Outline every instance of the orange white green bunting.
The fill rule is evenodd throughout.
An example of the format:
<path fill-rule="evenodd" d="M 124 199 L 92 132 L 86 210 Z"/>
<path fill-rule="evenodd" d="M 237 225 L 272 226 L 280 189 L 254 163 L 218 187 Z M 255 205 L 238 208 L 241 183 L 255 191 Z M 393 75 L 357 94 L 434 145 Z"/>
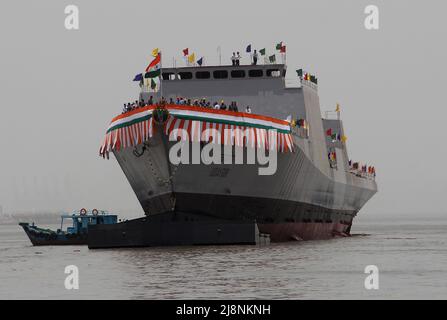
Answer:
<path fill-rule="evenodd" d="M 167 105 L 166 108 L 169 112 L 169 117 L 163 125 L 163 133 L 167 135 L 178 134 L 178 138 L 185 140 L 211 142 L 220 144 L 262 148 L 284 152 L 293 151 L 293 140 L 291 134 L 290 125 L 287 121 L 260 115 L 222 110 L 205 109 L 200 107 L 172 105 Z M 146 106 L 118 116 L 113 119 L 108 128 L 103 142 L 100 149 L 100 155 L 105 156 L 111 151 L 118 151 L 124 148 L 135 146 L 149 140 L 154 134 L 155 123 L 152 116 L 155 106 Z"/>

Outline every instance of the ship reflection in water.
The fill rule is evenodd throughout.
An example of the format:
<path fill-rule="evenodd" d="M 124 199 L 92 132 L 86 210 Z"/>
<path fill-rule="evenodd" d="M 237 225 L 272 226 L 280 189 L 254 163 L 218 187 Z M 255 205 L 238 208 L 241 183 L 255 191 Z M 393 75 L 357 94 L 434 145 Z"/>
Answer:
<path fill-rule="evenodd" d="M 77 299 L 218 299 L 252 298 L 267 299 L 310 299 L 325 298 L 329 299 L 410 298 L 447 298 L 447 257 L 444 253 L 447 246 L 447 220 L 394 221 L 387 219 L 372 223 L 358 222 L 352 234 L 370 234 L 324 241 L 308 241 L 277 243 L 266 246 L 216 246 L 110 249 L 91 250 L 83 246 L 55 246 L 33 247 L 18 225 L 0 225 L 0 298 Z M 364 289 L 365 266 L 375 264 L 380 270 L 380 290 L 368 290 Z M 79 269 L 79 290 L 66 290 L 64 286 L 64 268 L 68 265 L 76 265 Z"/>

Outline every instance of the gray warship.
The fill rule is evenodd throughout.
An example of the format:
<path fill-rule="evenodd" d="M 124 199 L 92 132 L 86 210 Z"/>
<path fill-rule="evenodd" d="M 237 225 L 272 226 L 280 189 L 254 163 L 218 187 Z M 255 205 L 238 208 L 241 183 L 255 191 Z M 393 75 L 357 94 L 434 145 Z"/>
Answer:
<path fill-rule="evenodd" d="M 292 80 L 285 64 L 267 64 L 263 65 L 217 66 L 193 66 L 162 68 L 160 78 L 162 90 L 155 92 L 143 84 L 139 98 L 144 101 L 165 99 L 162 105 L 146 106 L 115 118 L 101 147 L 101 156 L 113 153 L 147 216 L 123 225 L 94 226 L 91 247 L 135 246 L 173 244 L 206 244 L 257 243 L 260 235 L 268 236 L 272 242 L 321 239 L 349 236 L 354 217 L 365 204 L 377 191 L 375 172 L 349 160 L 344 133 L 343 124 L 339 117 L 322 118 L 319 100 L 317 79 L 307 73 L 303 76 L 293 71 Z M 178 112 L 183 106 L 176 106 L 179 97 L 211 101 L 236 101 L 242 111 L 213 112 L 213 117 L 204 120 L 200 115 L 194 120 L 223 125 L 219 117 L 233 116 L 248 119 L 244 112 L 245 106 L 250 106 L 254 117 L 275 123 L 274 119 L 288 122 L 290 141 L 283 140 L 283 152 L 278 152 L 276 172 L 270 175 L 259 175 L 259 165 L 226 163 L 216 164 L 172 164 L 169 158 L 170 150 L 176 142 L 168 139 L 169 118 L 181 119 L 184 126 L 191 112 L 201 112 L 199 107 L 187 107 L 185 113 Z M 259 145 L 246 143 L 239 146 L 232 141 L 230 151 L 242 147 L 244 155 Z M 190 147 L 199 142 L 201 148 L 216 141 L 202 141 L 189 141 Z M 127 137 L 113 136 L 112 129 L 121 134 L 131 134 Z M 138 133 L 126 128 L 127 124 L 137 128 Z M 232 156 L 222 151 L 222 159 Z"/>

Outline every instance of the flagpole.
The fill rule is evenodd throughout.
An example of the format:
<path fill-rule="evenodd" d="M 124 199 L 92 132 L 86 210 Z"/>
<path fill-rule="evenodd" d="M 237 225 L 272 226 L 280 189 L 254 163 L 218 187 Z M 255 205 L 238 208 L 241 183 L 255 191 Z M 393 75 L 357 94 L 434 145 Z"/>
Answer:
<path fill-rule="evenodd" d="M 160 79 L 160 101 L 161 101 L 163 96 L 162 85 L 162 55 L 161 51 L 159 52 L 160 56 L 160 77 L 159 75 Z"/>

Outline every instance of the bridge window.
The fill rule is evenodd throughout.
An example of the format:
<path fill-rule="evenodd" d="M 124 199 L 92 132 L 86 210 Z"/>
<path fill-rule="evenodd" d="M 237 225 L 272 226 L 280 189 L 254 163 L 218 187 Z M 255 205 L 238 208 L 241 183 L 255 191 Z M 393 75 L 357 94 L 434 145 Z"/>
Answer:
<path fill-rule="evenodd" d="M 175 80 L 176 76 L 175 73 L 171 72 L 163 72 L 162 75 L 162 79 L 165 80 Z"/>
<path fill-rule="evenodd" d="M 256 69 L 254 70 L 249 70 L 249 77 L 262 77 L 263 75 L 263 70 L 261 69 Z"/>
<path fill-rule="evenodd" d="M 210 77 L 210 72 L 206 71 L 199 71 L 197 72 L 196 73 L 196 79 L 209 79 Z"/>
<path fill-rule="evenodd" d="M 224 70 L 217 70 L 213 72 L 213 77 L 216 79 L 224 79 L 228 78 L 228 71 Z"/>
<path fill-rule="evenodd" d="M 267 76 L 270 77 L 280 77 L 280 70 L 278 69 L 268 69 L 267 72 Z"/>
<path fill-rule="evenodd" d="M 191 79 L 193 78 L 193 74 L 190 72 L 179 72 L 178 75 L 179 73 L 179 78 L 182 80 L 186 80 Z"/>
<path fill-rule="evenodd" d="M 243 70 L 232 70 L 231 73 L 231 77 L 234 78 L 244 78 L 245 76 L 245 71 Z"/>

